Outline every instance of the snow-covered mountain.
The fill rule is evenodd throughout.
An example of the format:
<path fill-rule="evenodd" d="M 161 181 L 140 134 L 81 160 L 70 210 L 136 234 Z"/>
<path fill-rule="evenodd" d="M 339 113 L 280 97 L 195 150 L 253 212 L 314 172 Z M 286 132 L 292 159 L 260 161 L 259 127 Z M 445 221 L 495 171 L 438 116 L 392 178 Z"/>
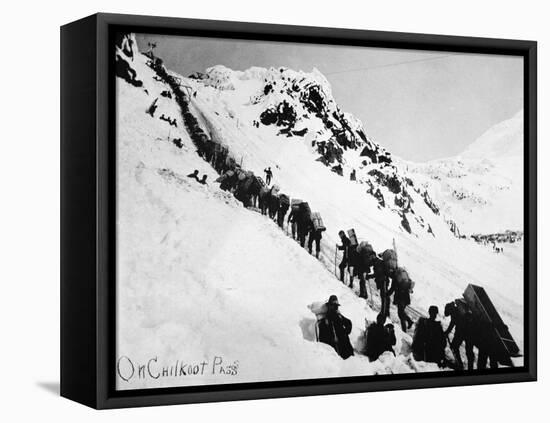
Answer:
<path fill-rule="evenodd" d="M 456 238 L 425 187 L 415 182 L 389 152 L 369 138 L 360 121 L 341 110 L 332 97 L 329 83 L 316 69 L 309 73 L 282 68 L 253 68 L 240 72 L 217 66 L 187 78 L 164 68 L 157 59 L 138 52 L 133 35 L 118 39 L 117 64 L 118 249 L 117 354 L 144 364 L 151 356 L 166 365 L 182 359 L 194 362 L 222 356 L 226 364 L 239 366 L 237 376 L 206 375 L 183 379 L 169 378 L 154 381 L 143 379 L 117 382 L 121 389 L 149 387 L 291 379 L 437 370 L 436 366 L 415 362 L 410 353 L 411 336 L 398 330 L 397 358 L 388 353 L 372 364 L 363 356 L 365 320 L 373 321 L 379 307 L 376 301 L 365 302 L 334 276 L 338 230 L 354 228 L 360 240 L 368 240 L 379 253 L 396 243 L 400 265 L 405 266 L 416 283 L 412 307 L 422 314 L 432 303 L 440 306 L 460 296 L 469 282 L 484 286 L 521 347 L 523 343 L 523 262 L 493 252 L 469 240 Z M 197 131 L 229 151 L 230 156 L 247 171 L 259 175 L 270 165 L 275 182 L 288 196 L 308 201 L 312 209 L 322 214 L 327 230 L 323 236 L 320 261 L 306 252 L 271 220 L 244 206 L 214 181 L 219 175 L 197 152 Z M 354 322 L 350 338 L 357 354 L 344 362 L 332 348 L 314 341 L 313 316 L 307 305 L 327 298 L 336 293 L 342 305 L 342 313 Z M 207 186 L 185 176 L 195 169 L 209 177 Z M 183 101 L 175 91 L 186 93 Z M 349 180 L 355 169 L 355 181 Z"/>
<path fill-rule="evenodd" d="M 432 194 L 435 201 L 441 208 L 442 213 L 455 221 L 462 234 L 491 233 L 523 229 L 523 111 L 519 111 L 515 116 L 492 127 L 456 157 L 432 161 L 424 164 L 404 163 L 413 180 Z"/>

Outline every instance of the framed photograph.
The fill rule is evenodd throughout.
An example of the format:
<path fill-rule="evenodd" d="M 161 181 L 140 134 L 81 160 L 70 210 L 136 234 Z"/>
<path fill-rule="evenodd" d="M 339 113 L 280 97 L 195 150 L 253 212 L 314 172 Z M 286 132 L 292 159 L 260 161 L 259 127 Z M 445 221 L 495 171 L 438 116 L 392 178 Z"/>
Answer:
<path fill-rule="evenodd" d="M 527 381 L 536 380 L 536 42 L 106 14 L 98 14 L 61 27 L 61 395 L 96 408 L 106 408 Z"/>

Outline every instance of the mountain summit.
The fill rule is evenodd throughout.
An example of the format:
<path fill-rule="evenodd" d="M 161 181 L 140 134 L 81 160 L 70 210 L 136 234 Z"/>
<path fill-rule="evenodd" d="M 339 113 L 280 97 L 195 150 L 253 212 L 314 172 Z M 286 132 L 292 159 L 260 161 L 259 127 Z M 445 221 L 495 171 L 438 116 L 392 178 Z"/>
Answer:
<path fill-rule="evenodd" d="M 441 207 L 443 213 L 454 220 L 463 234 L 485 234 L 523 229 L 523 110 L 512 118 L 496 125 L 487 131 L 461 153 L 455 157 L 436 160 L 424 164 L 406 163 L 412 179 L 431 193 L 434 199 Z"/>

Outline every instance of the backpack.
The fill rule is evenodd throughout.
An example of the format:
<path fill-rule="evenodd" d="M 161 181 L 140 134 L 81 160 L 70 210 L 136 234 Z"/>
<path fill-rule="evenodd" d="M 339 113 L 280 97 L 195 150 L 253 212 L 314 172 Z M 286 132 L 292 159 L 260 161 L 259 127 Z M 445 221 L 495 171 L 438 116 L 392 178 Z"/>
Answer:
<path fill-rule="evenodd" d="M 375 254 L 372 246 L 369 242 L 365 241 L 362 241 L 357 248 L 358 253 L 365 257 L 370 256 Z"/>
<path fill-rule="evenodd" d="M 325 231 L 327 227 L 325 227 L 321 216 L 319 212 L 313 212 L 312 215 L 312 219 L 314 230 L 319 231 Z"/>
<path fill-rule="evenodd" d="M 282 207 L 288 208 L 290 204 L 290 200 L 288 196 L 289 195 L 284 194 L 280 194 L 279 199 L 280 199 L 280 203 Z"/>
<path fill-rule="evenodd" d="M 396 252 L 392 249 L 386 249 L 382 254 L 382 258 L 384 262 L 389 269 L 394 270 L 397 268 L 397 256 Z"/>
<path fill-rule="evenodd" d="M 248 192 L 249 191 L 252 184 L 254 180 L 253 177 L 248 176 L 245 180 L 243 184 L 243 187 L 244 191 Z"/>
<path fill-rule="evenodd" d="M 354 229 L 349 229 L 347 232 L 349 240 L 350 240 L 351 246 L 356 246 L 358 245 L 358 241 Z"/>
<path fill-rule="evenodd" d="M 310 220 L 311 218 L 311 209 L 308 203 L 307 202 L 303 202 L 299 204 L 299 209 L 304 220 Z"/>
<path fill-rule="evenodd" d="M 395 279 L 400 290 L 406 291 L 410 291 L 413 287 L 413 283 L 410 278 L 407 271 L 403 268 L 402 267 L 398 267 L 395 272 L 395 274 L 394 279 Z"/>

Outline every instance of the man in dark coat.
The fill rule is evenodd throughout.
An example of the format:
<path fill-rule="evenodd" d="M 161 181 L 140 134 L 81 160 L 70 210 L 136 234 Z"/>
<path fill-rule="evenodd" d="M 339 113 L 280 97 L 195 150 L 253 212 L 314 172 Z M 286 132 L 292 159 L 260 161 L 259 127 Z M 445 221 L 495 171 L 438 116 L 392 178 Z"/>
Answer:
<path fill-rule="evenodd" d="M 406 312 L 406 308 L 411 302 L 410 295 L 413 285 L 405 269 L 399 267 L 393 272 L 392 285 L 388 293 L 389 297 L 393 292 L 394 296 L 394 303 L 397 307 L 398 313 L 401 323 L 401 327 L 404 333 L 413 326 L 413 322 Z"/>
<path fill-rule="evenodd" d="M 343 251 L 343 256 L 341 261 L 339 265 L 340 273 L 340 278 L 341 282 L 344 282 L 344 278 L 345 270 L 349 265 L 349 251 L 351 244 L 350 239 L 344 234 L 346 233 L 342 230 L 339 231 L 339 236 L 342 243 L 341 245 L 337 245 L 337 249 Z"/>
<path fill-rule="evenodd" d="M 374 277 L 377 289 L 380 291 L 381 305 L 381 312 L 385 317 L 389 317 L 390 309 L 390 296 L 389 292 L 390 288 L 390 278 L 393 273 L 388 267 L 382 258 L 377 256 L 373 260 L 373 265 Z"/>
<path fill-rule="evenodd" d="M 349 338 L 352 328 L 352 322 L 341 314 L 339 311 L 339 303 L 336 295 L 331 295 L 327 303 L 326 302 L 327 312 L 325 317 L 318 322 L 319 337 L 319 341 L 331 345 L 340 356 L 345 359 L 355 354 Z"/>
<path fill-rule="evenodd" d="M 370 272 L 371 266 L 373 265 L 376 258 L 376 254 L 369 243 L 363 240 L 356 248 L 353 276 L 358 276 L 360 289 L 359 296 L 362 298 L 366 299 L 368 298 L 366 278 L 373 276 Z M 349 286 L 353 286 L 351 282 Z"/>
<path fill-rule="evenodd" d="M 371 323 L 367 329 L 366 348 L 366 354 L 370 361 L 374 361 L 378 359 L 381 354 L 386 351 L 390 351 L 395 355 L 393 347 L 396 343 L 396 339 L 393 324 L 384 324 L 386 320 L 386 316 L 380 312 L 377 316 L 376 322 Z"/>
<path fill-rule="evenodd" d="M 298 212 L 293 219 L 297 225 L 297 230 L 298 240 L 301 247 L 305 247 L 305 241 L 308 234 L 313 226 L 313 222 L 312 221 L 311 216 L 304 207 L 302 207 L 304 203 L 301 203 Z"/>
<path fill-rule="evenodd" d="M 474 343 L 474 325 L 472 313 L 466 303 L 461 298 L 445 305 L 444 315 L 451 317 L 451 321 L 445 333 L 446 338 L 454 328 L 455 330 L 454 335 L 450 347 L 457 361 L 457 366 L 463 370 L 463 364 L 460 353 L 460 346 L 465 342 L 466 353 L 468 364 L 468 370 L 473 370 L 473 366 L 475 357 L 473 349 Z"/>
<path fill-rule="evenodd" d="M 310 230 L 308 238 L 308 249 L 310 254 L 312 254 L 313 244 L 315 241 L 316 253 L 316 258 L 319 258 L 320 250 L 320 244 L 322 237 L 322 231 L 321 229 L 317 229 L 312 225 L 310 229 Z"/>
<path fill-rule="evenodd" d="M 266 185 L 270 185 L 272 178 L 272 171 L 270 167 L 269 167 L 265 169 L 264 168 L 264 172 L 266 176 Z"/>
<path fill-rule="evenodd" d="M 285 194 L 280 194 L 279 199 L 279 207 L 277 211 L 277 222 L 280 228 L 284 230 L 284 218 L 286 215 L 290 206 L 290 204 L 289 197 Z"/>
<path fill-rule="evenodd" d="M 291 211 L 288 216 L 287 220 L 287 224 L 291 224 L 291 229 L 292 237 L 293 239 L 297 239 L 297 219 L 299 212 L 299 208 L 297 207 L 291 206 Z"/>
<path fill-rule="evenodd" d="M 446 342 L 444 332 L 441 323 L 436 320 L 439 311 L 437 306 L 432 305 L 429 309 L 429 318 L 422 317 L 418 320 L 414 334 L 412 347 L 414 358 L 418 361 L 432 362 L 442 366 L 445 358 L 444 351 Z"/>

